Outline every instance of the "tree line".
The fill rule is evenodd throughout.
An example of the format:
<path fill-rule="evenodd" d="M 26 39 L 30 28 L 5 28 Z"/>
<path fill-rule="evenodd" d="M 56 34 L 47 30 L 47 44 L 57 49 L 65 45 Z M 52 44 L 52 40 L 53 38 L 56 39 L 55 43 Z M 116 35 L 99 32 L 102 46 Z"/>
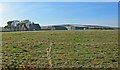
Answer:
<path fill-rule="evenodd" d="M 6 29 L 9 29 L 11 31 L 23 31 L 34 30 L 35 28 L 36 23 L 35 25 L 35 23 L 30 21 L 31 20 L 26 20 L 20 21 L 17 20 L 13 21 L 9 21 L 7 22 L 7 26 L 3 27 Z M 37 25 L 38 25 L 38 24 L 37 23 Z"/>

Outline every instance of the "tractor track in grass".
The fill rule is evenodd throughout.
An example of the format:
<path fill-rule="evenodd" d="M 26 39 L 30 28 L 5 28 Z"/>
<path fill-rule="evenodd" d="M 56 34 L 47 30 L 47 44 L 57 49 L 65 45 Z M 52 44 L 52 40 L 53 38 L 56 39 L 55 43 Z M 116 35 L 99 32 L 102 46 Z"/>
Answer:
<path fill-rule="evenodd" d="M 47 55 L 49 66 L 49 68 L 52 68 L 52 64 L 51 57 L 51 52 L 53 43 L 50 43 L 49 49 L 48 47 L 47 49 Z"/>

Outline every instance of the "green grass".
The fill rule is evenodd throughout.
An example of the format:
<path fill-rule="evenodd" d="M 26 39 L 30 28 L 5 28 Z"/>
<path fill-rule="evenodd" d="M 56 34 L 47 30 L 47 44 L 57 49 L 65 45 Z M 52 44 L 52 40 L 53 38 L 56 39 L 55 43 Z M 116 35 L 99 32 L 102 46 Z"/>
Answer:
<path fill-rule="evenodd" d="M 112 67 L 113 68 L 117 68 L 118 66 L 118 35 L 117 30 L 82 30 L 78 31 L 32 31 L 14 32 L 3 32 L 2 35 L 3 42 L 2 49 L 3 56 L 2 57 L 2 63 L 3 67 L 8 67 L 6 66 L 13 67 L 17 67 L 19 68 L 25 66 L 25 62 L 27 66 L 34 67 L 45 68 L 49 68 L 49 60 L 47 55 L 47 51 L 49 48 L 51 43 L 53 43 L 52 48 L 50 53 L 51 57 L 52 68 L 61 68 L 59 67 L 65 68 L 69 68 L 73 67 L 80 68 L 78 67 L 87 68 L 108 68 Z"/>

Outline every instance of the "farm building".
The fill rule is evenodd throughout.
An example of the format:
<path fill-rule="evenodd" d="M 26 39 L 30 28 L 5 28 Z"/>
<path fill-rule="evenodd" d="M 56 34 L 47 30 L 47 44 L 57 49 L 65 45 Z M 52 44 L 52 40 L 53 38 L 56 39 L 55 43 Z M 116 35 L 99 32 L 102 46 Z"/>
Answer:
<path fill-rule="evenodd" d="M 63 26 L 56 25 L 54 26 L 41 26 L 41 30 L 67 30 L 67 28 Z"/>
<path fill-rule="evenodd" d="M 48 26 L 48 28 L 46 29 L 51 30 L 67 30 L 67 28 L 63 26 L 59 25 L 55 25 L 53 26 Z"/>
<path fill-rule="evenodd" d="M 65 27 L 69 30 L 85 30 L 89 28 L 87 26 L 79 25 L 64 25 L 64 27 Z"/>
<path fill-rule="evenodd" d="M 48 27 L 50 26 L 41 26 L 41 30 L 52 30 Z"/>
<path fill-rule="evenodd" d="M 40 30 L 41 28 L 39 24 L 31 24 L 29 25 L 30 29 L 31 30 Z"/>
<path fill-rule="evenodd" d="M 87 26 L 77 25 L 72 25 L 66 24 L 68 25 L 60 25 L 52 26 L 52 30 L 85 30 L 89 28 Z"/>
<path fill-rule="evenodd" d="M 85 30 L 89 28 L 87 26 L 83 26 L 71 25 L 52 25 L 54 26 L 50 26 L 42 27 L 43 30 Z"/>

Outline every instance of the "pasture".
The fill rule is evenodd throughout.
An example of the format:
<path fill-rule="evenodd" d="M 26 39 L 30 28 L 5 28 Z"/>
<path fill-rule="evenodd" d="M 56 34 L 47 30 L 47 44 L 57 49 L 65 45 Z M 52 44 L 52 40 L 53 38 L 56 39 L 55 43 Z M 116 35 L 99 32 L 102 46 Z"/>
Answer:
<path fill-rule="evenodd" d="M 118 34 L 117 30 L 76 30 L 65 31 L 59 30 L 54 31 L 50 30 L 52 31 L 32 31 L 14 32 L 2 32 L 2 54 L 3 52 L 2 59 L 2 64 L 3 68 L 7 67 L 16 68 L 23 68 L 27 67 L 40 68 L 81 68 L 117 68 L 118 66 Z"/>

